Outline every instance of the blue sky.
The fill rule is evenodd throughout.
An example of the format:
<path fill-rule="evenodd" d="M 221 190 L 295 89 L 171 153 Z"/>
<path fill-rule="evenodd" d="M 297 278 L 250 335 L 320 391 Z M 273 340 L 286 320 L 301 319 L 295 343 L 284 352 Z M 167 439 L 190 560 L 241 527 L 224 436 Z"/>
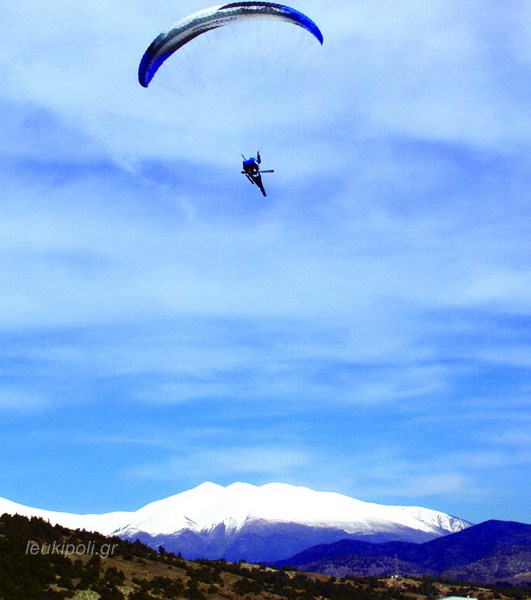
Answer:
<path fill-rule="evenodd" d="M 0 496 L 36 507 L 76 512 L 128 511 L 209 480 L 219 483 L 280 481 L 344 493 L 372 502 L 427 506 L 476 522 L 492 518 L 530 522 L 531 212 L 528 198 L 531 181 L 531 39 L 531 6 L 526 2 L 429 0 L 307 1 L 294 4 L 321 25 L 326 45 L 310 44 L 298 61 L 297 84 L 286 89 L 270 78 L 278 122 L 262 149 L 264 162 L 278 171 L 267 179 L 268 196 L 265 200 L 240 176 L 239 152 L 254 153 L 254 139 L 236 152 L 209 128 L 222 110 L 205 106 L 197 121 L 181 108 L 186 99 L 162 86 L 144 91 L 135 80 L 138 61 L 152 37 L 177 19 L 204 6 L 198 1 L 65 2 L 36 3 L 22 0 L 2 8 L 0 57 L 4 81 L 0 94 L 0 282 Z M 251 129 L 235 114 L 232 132 L 244 140 Z M 256 100 L 261 119 L 273 114 L 261 96 Z M 251 69 L 250 88 L 265 80 Z"/>

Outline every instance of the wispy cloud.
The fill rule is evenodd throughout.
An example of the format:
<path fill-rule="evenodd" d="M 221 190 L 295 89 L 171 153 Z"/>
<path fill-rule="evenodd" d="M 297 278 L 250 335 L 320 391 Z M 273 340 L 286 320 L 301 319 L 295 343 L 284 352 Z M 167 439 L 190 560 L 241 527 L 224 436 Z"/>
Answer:
<path fill-rule="evenodd" d="M 11 387 L 5 385 L 0 387 L 0 409 L 4 412 L 13 412 L 17 414 L 25 415 L 37 413 L 41 413 L 47 409 L 52 403 L 52 399 L 43 395 L 41 391 L 22 390 L 18 385 Z"/>
<path fill-rule="evenodd" d="M 176 482 L 184 480 L 200 481 L 206 469 L 214 481 L 231 482 L 243 477 L 247 480 L 258 480 L 262 482 L 275 481 L 283 481 L 292 476 L 293 471 L 307 466 L 309 461 L 307 456 L 303 453 L 292 450 L 275 446 L 256 446 L 248 447 L 240 445 L 236 447 L 225 447 L 213 449 L 206 451 L 199 449 L 184 453 L 180 456 L 169 458 L 156 463 L 133 466 L 126 473 L 133 478 Z"/>

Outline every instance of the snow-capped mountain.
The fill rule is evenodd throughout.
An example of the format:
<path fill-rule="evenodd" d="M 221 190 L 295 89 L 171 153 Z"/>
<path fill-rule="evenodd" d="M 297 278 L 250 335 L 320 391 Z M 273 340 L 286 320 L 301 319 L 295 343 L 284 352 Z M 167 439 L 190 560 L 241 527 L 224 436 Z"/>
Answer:
<path fill-rule="evenodd" d="M 225 558 L 232 560 L 246 559 L 257 562 L 285 558 L 310 546 L 350 538 L 376 542 L 396 540 L 421 542 L 461 530 L 469 526 L 467 522 L 440 512 L 418 507 L 387 506 L 365 502 L 337 493 L 315 491 L 308 488 L 276 483 L 258 486 L 242 483 L 235 483 L 226 487 L 211 483 L 205 483 L 193 489 L 149 504 L 135 512 L 118 512 L 101 515 L 76 515 L 31 509 L 5 501 L 0 501 L 0 512 L 5 512 L 39 516 L 68 527 L 95 530 L 107 535 L 112 533 L 128 539 L 139 539 L 155 547 L 162 544 L 169 551 L 180 552 L 186 557 Z"/>
<path fill-rule="evenodd" d="M 236 483 L 226 487 L 211 483 L 205 483 L 193 489 L 147 505 L 135 513 L 133 519 L 117 533 L 128 537 L 139 532 L 147 533 L 152 535 L 171 534 L 184 529 L 196 531 L 210 531 L 222 524 L 227 532 L 240 530 L 251 522 L 256 521 L 280 523 L 293 523 L 315 527 L 338 528 L 348 533 L 365 534 L 385 533 L 395 530 L 397 526 L 415 530 L 429 537 L 435 537 L 463 529 L 466 525 L 463 521 L 442 513 L 424 508 L 387 506 L 364 502 L 336 493 L 314 491 L 308 488 L 275 483 L 258 486 L 242 483 Z"/>

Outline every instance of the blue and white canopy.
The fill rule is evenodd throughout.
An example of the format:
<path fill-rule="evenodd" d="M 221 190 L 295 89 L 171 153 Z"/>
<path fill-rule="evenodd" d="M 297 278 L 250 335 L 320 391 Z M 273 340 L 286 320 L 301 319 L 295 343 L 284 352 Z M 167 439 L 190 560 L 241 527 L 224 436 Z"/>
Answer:
<path fill-rule="evenodd" d="M 147 87 L 162 64 L 174 53 L 197 36 L 216 28 L 248 20 L 261 19 L 272 19 L 284 21 L 301 27 L 309 32 L 322 44 L 323 36 L 317 25 L 308 17 L 299 11 L 284 5 L 267 2 L 235 2 L 209 8 L 194 13 L 174 24 L 166 31 L 157 36 L 145 52 L 140 64 L 138 75 L 139 82 L 143 87 Z"/>

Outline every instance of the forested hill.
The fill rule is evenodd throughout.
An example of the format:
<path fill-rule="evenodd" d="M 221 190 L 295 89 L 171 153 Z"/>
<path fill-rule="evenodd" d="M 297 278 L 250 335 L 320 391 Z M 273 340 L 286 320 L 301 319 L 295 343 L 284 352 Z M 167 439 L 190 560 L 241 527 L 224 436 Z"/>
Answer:
<path fill-rule="evenodd" d="M 348 577 L 340 579 L 324 575 L 300 573 L 286 569 L 280 571 L 257 565 L 219 561 L 187 561 L 162 549 L 157 552 L 138 542 L 133 543 L 79 530 L 73 531 L 60 526 L 53 526 L 39 518 L 4 515 L 0 517 L 0 600 L 50 600 L 72 598 L 76 600 L 238 600 L 243 598 L 249 600 L 409 600 L 414 593 L 416 600 L 425 600 L 448 595 L 471 596 L 485 600 L 523 598 L 525 593 L 516 589 L 504 590 L 409 579 L 361 578 Z"/>

